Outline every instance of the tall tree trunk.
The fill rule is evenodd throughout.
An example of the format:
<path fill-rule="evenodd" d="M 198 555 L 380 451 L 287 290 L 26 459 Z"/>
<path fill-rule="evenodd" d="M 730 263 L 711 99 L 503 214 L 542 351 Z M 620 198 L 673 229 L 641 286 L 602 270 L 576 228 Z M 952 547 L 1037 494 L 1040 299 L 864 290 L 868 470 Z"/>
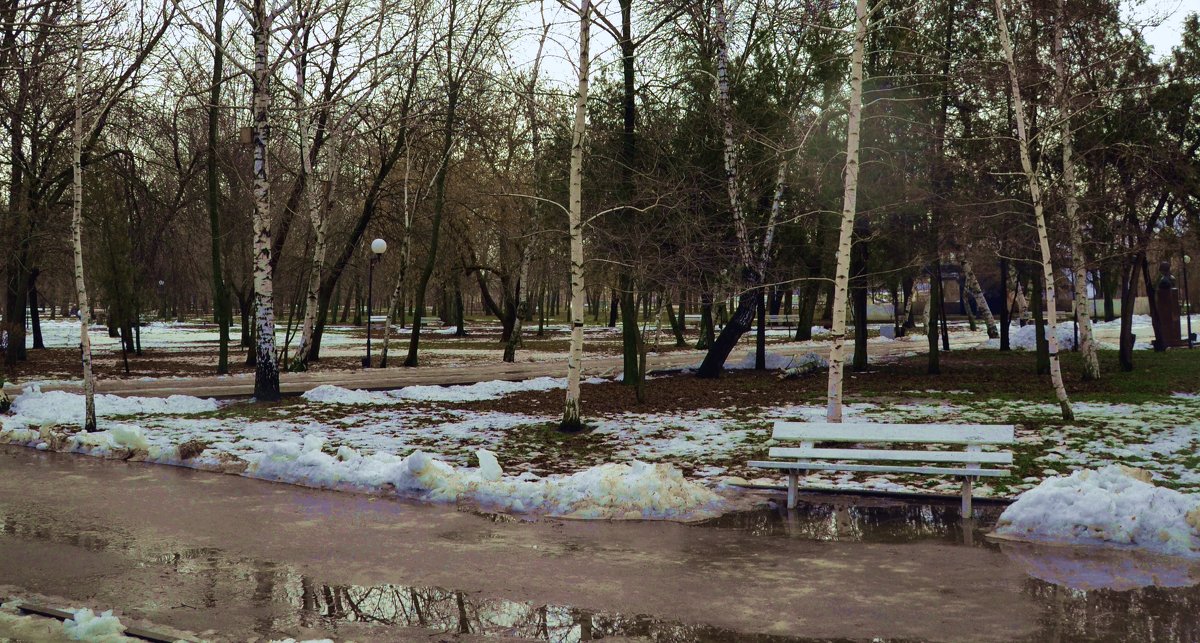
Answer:
<path fill-rule="evenodd" d="M 39 295 L 36 281 L 40 273 L 39 269 L 35 267 L 30 270 L 28 285 L 28 294 L 30 325 L 32 337 L 32 349 L 45 349 L 42 331 L 40 324 L 39 311 Z M 53 307 L 51 307 L 51 313 L 53 317 Z"/>
<path fill-rule="evenodd" d="M 975 307 L 985 322 L 988 337 L 993 339 L 999 336 L 997 325 L 989 305 L 984 295 L 970 259 L 964 257 L 961 264 L 965 280 L 966 289 L 975 303 Z"/>
<path fill-rule="evenodd" d="M 254 396 L 259 401 L 274 401 L 280 397 L 279 372 L 275 351 L 273 278 L 271 266 L 270 189 L 269 156 L 268 152 L 270 99 L 268 59 L 271 20 L 264 0 L 254 0 L 253 8 L 254 48 L 255 56 L 253 74 L 253 110 L 254 178 L 253 182 L 254 204 L 253 224 L 254 234 L 254 290 L 256 314 L 256 367 Z"/>
<path fill-rule="evenodd" d="M 219 330 L 219 348 L 217 374 L 227 374 L 229 370 L 228 362 L 231 316 L 231 304 L 224 278 L 222 263 L 222 241 L 223 237 L 220 214 L 220 192 L 218 176 L 217 147 L 218 140 L 221 91 L 223 80 L 223 33 L 222 29 L 225 11 L 225 0 L 216 0 L 214 18 L 213 38 L 215 42 L 213 49 L 213 62 L 209 93 L 206 165 L 206 204 L 209 216 L 212 281 L 215 320 Z"/>
<path fill-rule="evenodd" d="M 1133 358 L 1133 350 L 1135 338 L 1132 332 L 1132 320 L 1136 299 L 1137 282 L 1141 265 L 1132 251 L 1126 261 L 1126 266 L 1123 272 L 1121 287 L 1122 291 L 1120 321 L 1119 351 L 1120 368 L 1124 372 L 1130 372 L 1134 369 Z"/>
<path fill-rule="evenodd" d="M 928 344 L 927 374 L 934 375 L 940 374 L 940 350 L 938 341 L 940 312 L 942 308 L 940 304 L 943 297 L 939 268 L 931 266 L 929 271 L 930 279 L 929 298 L 927 308 L 927 318 L 926 329 Z M 940 257 L 935 256 L 934 261 L 940 264 Z"/>
<path fill-rule="evenodd" d="M 851 60 L 850 83 L 850 95 L 848 109 L 847 138 L 843 201 L 835 271 L 830 355 L 829 360 L 827 418 L 828 422 L 842 422 L 842 397 L 847 304 L 852 241 L 855 221 L 859 166 L 859 149 L 862 103 L 863 73 L 863 63 L 868 17 L 866 0 L 856 0 L 855 35 Z"/>
<path fill-rule="evenodd" d="M 1010 308 L 1008 303 L 1009 262 L 1007 257 L 1002 257 L 999 263 L 999 267 L 1001 283 L 1002 303 L 1000 313 L 1000 326 L 999 330 L 1000 344 L 1000 351 L 1006 351 L 1010 350 Z"/>
<path fill-rule="evenodd" d="M 1087 270 L 1084 254 L 1082 223 L 1079 216 L 1073 149 L 1073 135 L 1071 124 L 1070 90 L 1066 67 L 1066 53 L 1063 41 L 1065 25 L 1065 13 L 1064 0 L 1057 0 L 1053 50 L 1057 80 L 1056 90 L 1061 130 L 1062 152 L 1062 182 L 1065 199 L 1065 215 L 1068 221 L 1071 252 L 1071 265 L 1073 276 L 1073 303 L 1078 333 L 1078 345 L 1083 361 L 1083 380 L 1088 381 L 1099 379 L 1100 371 L 1097 350 L 1093 337 L 1093 331 L 1087 295 Z"/>
<path fill-rule="evenodd" d="M 1044 284 L 1047 325 L 1046 330 L 1050 363 L 1050 374 L 1064 421 L 1072 421 L 1074 416 L 1064 384 L 1058 354 L 1056 293 L 1048 233 L 1044 215 L 1040 183 L 1031 161 L 1019 80 L 1014 60 L 1013 50 L 1001 0 L 995 0 L 995 5 L 1001 43 L 1008 69 L 1012 90 L 1013 111 L 1016 122 L 1022 169 L 1027 180 L 1033 205 L 1039 244 Z"/>
<path fill-rule="evenodd" d="M 637 158 L 636 135 L 635 44 L 632 38 L 632 0 L 619 0 L 621 15 L 621 36 L 618 42 L 622 58 L 622 118 L 623 122 L 621 154 L 621 195 L 627 207 L 622 209 L 621 216 L 624 225 L 632 227 L 635 214 L 630 205 L 635 196 L 634 169 Z M 640 372 L 639 348 L 641 344 L 641 335 L 638 327 L 634 291 L 637 286 L 629 269 L 621 266 L 618 278 L 622 324 L 623 366 L 623 384 L 635 387 L 643 378 Z"/>
<path fill-rule="evenodd" d="M 764 262 L 755 257 L 751 245 L 742 203 L 736 141 L 734 137 L 733 118 L 728 73 L 728 20 L 724 0 L 718 0 L 715 32 L 717 51 L 718 104 L 723 128 L 723 156 L 726 186 L 741 265 L 741 281 L 743 289 L 739 295 L 736 310 L 709 349 L 697 373 L 700 378 L 714 378 L 720 375 L 725 361 L 742 335 L 750 329 L 761 298 Z M 763 256 L 768 256 L 774 225 L 769 221 L 760 250 Z"/>
<path fill-rule="evenodd" d="M 441 159 L 435 180 L 435 191 L 431 224 L 431 233 L 425 265 L 416 285 L 414 303 L 420 312 L 424 309 L 427 287 L 436 266 L 437 252 L 446 198 L 446 181 L 449 168 L 450 158 L 454 145 L 454 133 L 456 122 L 456 112 L 460 89 L 452 77 L 448 81 L 447 106 L 441 150 Z M 420 332 L 422 325 L 421 312 L 414 315 L 410 337 L 409 350 L 403 365 L 407 367 L 416 367 L 418 363 L 418 353 Z M 453 74 L 453 59 L 452 39 L 448 38 L 446 48 L 448 73 Z"/>
<path fill-rule="evenodd" d="M 71 228 L 74 262 L 74 273 L 77 297 L 80 310 L 80 341 L 85 407 L 84 432 L 98 431 L 95 406 L 91 348 L 89 332 L 90 318 L 90 308 L 84 273 L 82 231 L 83 182 L 82 167 L 83 119 L 82 100 L 83 50 L 83 17 L 82 0 L 76 0 L 76 58 L 74 103 L 73 180 L 73 202 Z"/>
<path fill-rule="evenodd" d="M 584 147 L 584 140 L 586 132 L 586 105 L 589 87 L 590 43 L 590 0 L 582 0 L 579 16 L 580 26 L 578 84 L 572 133 L 569 184 L 569 213 L 571 301 L 570 300 L 571 335 L 568 359 L 568 382 L 561 428 L 568 431 L 581 429 L 580 385 L 583 353 L 584 301 L 585 294 L 582 213 L 582 182 Z"/>

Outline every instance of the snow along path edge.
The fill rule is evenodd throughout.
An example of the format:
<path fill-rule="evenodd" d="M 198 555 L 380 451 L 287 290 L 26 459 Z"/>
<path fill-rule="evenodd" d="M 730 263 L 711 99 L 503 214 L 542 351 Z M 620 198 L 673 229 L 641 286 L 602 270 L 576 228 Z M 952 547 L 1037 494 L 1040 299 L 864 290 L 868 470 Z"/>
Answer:
<path fill-rule="evenodd" d="M 53 427 L 0 429 L 0 443 L 100 457 L 185 467 L 322 489 L 385 494 L 428 502 L 450 504 L 473 502 L 486 509 L 529 515 L 586 519 L 625 519 L 690 521 L 718 516 L 729 507 L 725 498 L 703 485 L 689 480 L 672 465 L 640 462 L 602 464 L 570 475 L 558 474 L 543 477 L 527 472 L 517 476 L 505 476 L 493 452 L 481 449 L 476 452 L 480 468 L 456 467 L 418 449 L 404 457 L 388 453 L 361 454 L 351 447 L 341 446 L 333 454 L 324 451 L 325 438 L 309 434 L 302 441 L 286 440 L 260 443 L 263 448 L 246 455 L 246 462 L 232 462 L 219 453 L 210 455 L 202 451 L 184 458 L 179 445 L 167 447 L 148 444 L 139 426 L 124 425 L 105 432 L 65 434 L 54 431 Z"/>

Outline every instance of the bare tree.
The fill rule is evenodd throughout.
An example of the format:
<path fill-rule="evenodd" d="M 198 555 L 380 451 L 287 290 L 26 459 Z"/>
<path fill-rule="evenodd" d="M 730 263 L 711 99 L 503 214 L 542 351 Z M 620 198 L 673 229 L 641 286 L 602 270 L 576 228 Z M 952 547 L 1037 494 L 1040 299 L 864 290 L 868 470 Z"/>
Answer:
<path fill-rule="evenodd" d="M 850 78 L 850 95 L 848 109 L 846 158 L 844 176 L 843 205 L 839 232 L 834 279 L 831 340 L 828 375 L 827 418 L 829 422 L 842 422 L 842 391 L 845 356 L 844 349 L 847 328 L 846 319 L 851 251 L 855 220 L 858 187 L 864 51 L 869 17 L 866 0 L 857 0 Z M 859 325 L 866 320 L 858 320 Z"/>
<path fill-rule="evenodd" d="M 1043 196 L 1039 177 L 1031 161 L 1019 80 L 1013 54 L 1013 49 L 1001 0 L 995 0 L 995 8 L 998 24 L 1000 41 L 1010 77 L 1012 106 L 1017 129 L 1017 139 L 1022 169 L 1026 179 L 1033 206 L 1041 258 L 1046 309 L 1046 330 L 1049 349 L 1051 378 L 1064 420 L 1071 421 L 1074 417 L 1063 381 L 1058 353 L 1056 292 L 1047 227 L 1045 222 Z"/>

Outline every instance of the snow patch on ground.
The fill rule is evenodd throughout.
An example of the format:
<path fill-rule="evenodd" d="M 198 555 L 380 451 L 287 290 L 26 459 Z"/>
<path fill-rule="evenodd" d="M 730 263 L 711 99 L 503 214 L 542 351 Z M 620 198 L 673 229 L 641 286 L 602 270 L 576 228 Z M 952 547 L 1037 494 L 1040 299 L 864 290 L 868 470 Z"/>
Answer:
<path fill-rule="evenodd" d="M 996 530 L 997 534 L 1019 540 L 1129 547 L 1167 555 L 1200 558 L 1200 496 L 1158 487 L 1134 477 L 1129 468 L 1110 466 L 1098 470 L 1084 469 L 1063 477 L 1051 477 L 1021 496 L 1000 517 Z"/>
<path fill-rule="evenodd" d="M 416 385 L 383 392 L 372 392 L 359 389 L 353 390 L 331 385 L 319 386 L 304 393 L 302 397 L 311 402 L 350 405 L 381 405 L 396 404 L 402 401 L 443 402 L 465 402 L 495 400 L 510 394 L 526 391 L 542 391 L 566 388 L 567 382 L 565 378 L 540 377 L 527 380 L 517 381 L 493 380 L 467 385 L 442 386 L 436 385 Z M 588 378 L 582 382 L 588 384 L 597 384 L 609 381 L 602 378 Z"/>
<path fill-rule="evenodd" d="M 30 425 L 67 424 L 82 424 L 85 413 L 84 395 L 59 391 L 44 392 L 36 385 L 25 389 L 12 403 L 12 412 L 17 421 Z M 178 395 L 173 395 L 165 398 L 155 397 L 123 397 L 112 395 L 95 395 L 96 414 L 101 417 L 153 415 L 191 414 L 215 411 L 218 407 L 217 400 Z"/>

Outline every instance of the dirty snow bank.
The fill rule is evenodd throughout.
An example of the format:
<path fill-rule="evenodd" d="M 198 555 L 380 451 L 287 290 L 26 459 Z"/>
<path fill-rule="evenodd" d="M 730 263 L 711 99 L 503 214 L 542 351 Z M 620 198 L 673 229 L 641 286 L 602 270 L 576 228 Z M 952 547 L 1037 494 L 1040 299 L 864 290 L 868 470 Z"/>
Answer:
<path fill-rule="evenodd" d="M 13 420 L 27 425 L 82 424 L 84 418 L 85 404 L 83 395 L 61 391 L 43 392 L 39 386 L 33 385 L 25 389 L 12 403 Z M 205 399 L 190 396 L 174 395 L 165 398 L 155 397 L 122 397 L 114 395 L 95 395 L 96 414 L 101 417 L 144 415 L 192 414 L 215 411 L 218 407 L 217 400 L 209 398 Z"/>
<path fill-rule="evenodd" d="M 113 616 L 111 609 L 97 615 L 89 608 L 67 609 L 73 616 L 61 622 L 55 619 L 34 615 L 21 615 L 19 611 L 21 599 L 15 599 L 6 603 L 0 604 L 0 634 L 16 636 L 10 640 L 49 641 L 86 641 L 94 643 L 131 643 L 139 640 L 122 635 L 127 630 L 117 617 Z"/>
<path fill-rule="evenodd" d="M 635 461 L 630 464 L 602 464 L 574 474 L 542 477 L 527 472 L 517 476 L 505 476 L 493 453 L 486 450 L 477 451 L 480 468 L 458 468 L 420 450 L 403 457 L 382 453 L 363 455 L 344 445 L 332 454 L 323 451 L 324 439 L 310 434 L 302 443 L 291 441 L 268 443 L 265 451 L 248 456 L 247 476 L 326 488 L 346 488 L 371 491 L 393 489 L 397 494 L 433 502 L 473 501 L 485 507 L 513 512 L 599 519 L 688 519 L 719 514 L 724 503 L 722 498 L 704 486 L 686 480 L 678 469 L 666 464 L 651 464 Z"/>
<path fill-rule="evenodd" d="M 1160 554 L 1200 558 L 1200 496 L 1158 487 L 1139 479 L 1141 472 L 1117 465 L 1111 465 L 1098 470 L 1079 470 L 1069 476 L 1046 479 L 1037 487 L 1020 496 L 999 518 L 996 534 L 1020 540 L 1076 544 L 1088 544 L 1137 548 Z"/>
<path fill-rule="evenodd" d="M 491 380 L 468 385 L 443 386 L 435 385 L 415 385 L 389 391 L 373 392 L 357 389 L 353 390 L 331 385 L 321 385 L 305 393 L 301 396 L 310 402 L 351 405 L 395 404 L 405 400 L 432 402 L 467 402 L 493 400 L 518 392 L 529 391 L 542 391 L 566 388 L 566 378 L 540 377 L 521 381 Z M 593 384 L 608 381 L 601 378 L 588 378 L 584 383 Z"/>

